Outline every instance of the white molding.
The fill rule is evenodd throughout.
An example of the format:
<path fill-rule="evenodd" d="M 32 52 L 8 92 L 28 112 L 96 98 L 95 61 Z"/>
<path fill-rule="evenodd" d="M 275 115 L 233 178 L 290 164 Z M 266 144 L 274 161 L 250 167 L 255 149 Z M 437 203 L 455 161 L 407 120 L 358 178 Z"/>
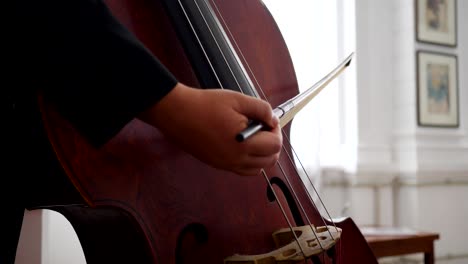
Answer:
<path fill-rule="evenodd" d="M 462 170 L 428 170 L 409 173 L 401 172 L 396 172 L 388 170 L 371 170 L 354 173 L 347 172 L 342 169 L 334 167 L 322 168 L 321 173 L 321 187 L 331 187 L 329 186 L 348 188 L 370 188 L 396 186 L 420 187 L 435 186 L 461 186 L 468 185 L 468 169 Z"/>

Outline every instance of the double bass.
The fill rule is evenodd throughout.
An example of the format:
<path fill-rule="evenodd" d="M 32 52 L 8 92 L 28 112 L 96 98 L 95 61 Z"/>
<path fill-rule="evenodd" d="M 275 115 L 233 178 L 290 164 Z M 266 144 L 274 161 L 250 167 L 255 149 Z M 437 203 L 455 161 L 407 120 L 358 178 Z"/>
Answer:
<path fill-rule="evenodd" d="M 284 144 L 280 159 L 275 166 L 263 169 L 263 177 L 243 177 L 208 166 L 174 146 L 155 128 L 135 118 L 104 146 L 98 149 L 89 144 L 43 97 L 39 97 L 45 128 L 59 160 L 67 175 L 86 203 L 86 207 L 57 207 L 75 226 L 89 264 L 105 260 L 111 262 L 158 263 L 309 263 L 377 263 L 363 236 L 350 217 L 337 222 L 321 215 L 304 186 L 293 158 L 294 152 L 288 140 Z M 298 85 L 287 47 L 273 18 L 260 0 L 107 0 L 107 4 L 116 17 L 145 44 L 180 81 L 194 87 L 231 89 L 266 100 L 274 107 L 298 94 Z M 131 227 L 104 232 L 107 223 Z M 95 234 L 120 238 L 117 242 L 101 238 L 93 239 Z M 285 125 L 282 130 L 285 139 L 289 138 L 290 125 Z M 109 254 L 128 256 L 127 261 Z M 106 255 L 99 250 L 107 248 Z"/>

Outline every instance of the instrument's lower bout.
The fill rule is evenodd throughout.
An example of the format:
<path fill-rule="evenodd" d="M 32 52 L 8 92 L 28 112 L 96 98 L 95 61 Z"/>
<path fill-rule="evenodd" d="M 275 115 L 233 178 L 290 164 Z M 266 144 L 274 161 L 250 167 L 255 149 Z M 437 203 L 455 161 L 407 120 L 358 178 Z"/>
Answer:
<path fill-rule="evenodd" d="M 225 264 L 237 264 L 241 263 L 245 264 L 249 263 L 254 264 L 260 263 L 264 264 L 287 263 L 297 263 L 318 255 L 331 249 L 340 239 L 342 231 L 340 228 L 333 226 L 322 226 L 317 228 L 311 224 L 306 226 L 280 229 L 272 234 L 277 249 L 267 253 L 255 255 L 244 255 L 238 254 L 228 257 L 224 261 Z"/>

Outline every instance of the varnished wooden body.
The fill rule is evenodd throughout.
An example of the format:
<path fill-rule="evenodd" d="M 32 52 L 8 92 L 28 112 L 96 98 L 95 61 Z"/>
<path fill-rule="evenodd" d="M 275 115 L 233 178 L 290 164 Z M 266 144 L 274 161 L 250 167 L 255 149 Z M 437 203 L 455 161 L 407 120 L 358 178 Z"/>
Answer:
<path fill-rule="evenodd" d="M 215 169 L 200 162 L 168 142 L 158 130 L 138 120 L 133 120 L 114 138 L 100 149 L 93 148 L 71 125 L 58 114 L 45 98 L 40 98 L 45 125 L 58 157 L 67 174 L 89 206 L 96 208 L 116 208 L 124 211 L 135 220 L 148 246 L 153 263 L 222 263 L 225 258 L 234 254 L 258 254 L 275 250 L 272 232 L 288 226 L 263 177 L 244 177 Z M 251 77 L 273 107 L 298 93 L 297 82 L 287 48 L 273 19 L 260 1 L 252 0 L 218 0 L 216 5 L 236 43 L 234 49 L 241 55 L 241 60 L 251 71 Z M 190 85 L 197 86 L 199 82 L 188 58 L 189 54 L 183 48 L 161 1 L 137 0 L 108 0 L 108 4 L 113 12 L 175 75 L 179 80 Z M 294 166 L 290 161 L 291 149 L 286 142 L 278 165 L 265 170 L 277 193 L 280 201 L 287 209 L 287 215 L 295 225 L 304 225 L 306 217 L 295 207 L 299 199 L 313 225 L 324 225 L 321 216 L 309 200 Z M 330 259 L 325 253 L 319 257 L 325 263 L 376 263 L 375 259 L 363 237 L 350 218 L 337 224 L 343 231 L 342 237 Z M 289 197 L 291 187 L 298 194 L 297 199 Z M 289 126 L 285 126 L 285 135 L 289 135 Z M 288 186 L 284 171 L 292 185 Z"/>

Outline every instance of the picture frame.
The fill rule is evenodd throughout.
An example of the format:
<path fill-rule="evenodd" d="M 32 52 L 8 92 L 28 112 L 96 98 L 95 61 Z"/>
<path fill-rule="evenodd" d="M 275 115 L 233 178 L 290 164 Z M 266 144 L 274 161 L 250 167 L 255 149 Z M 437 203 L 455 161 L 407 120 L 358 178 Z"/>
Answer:
<path fill-rule="evenodd" d="M 459 103 L 458 80 L 458 71 L 457 58 L 455 55 L 430 51 L 417 51 L 417 108 L 418 126 L 446 127 L 459 127 Z"/>
<path fill-rule="evenodd" d="M 454 47 L 457 46 L 457 4 L 456 0 L 415 0 L 416 4 L 415 8 L 416 26 L 416 37 L 417 41 L 426 43 L 435 44 Z"/>

